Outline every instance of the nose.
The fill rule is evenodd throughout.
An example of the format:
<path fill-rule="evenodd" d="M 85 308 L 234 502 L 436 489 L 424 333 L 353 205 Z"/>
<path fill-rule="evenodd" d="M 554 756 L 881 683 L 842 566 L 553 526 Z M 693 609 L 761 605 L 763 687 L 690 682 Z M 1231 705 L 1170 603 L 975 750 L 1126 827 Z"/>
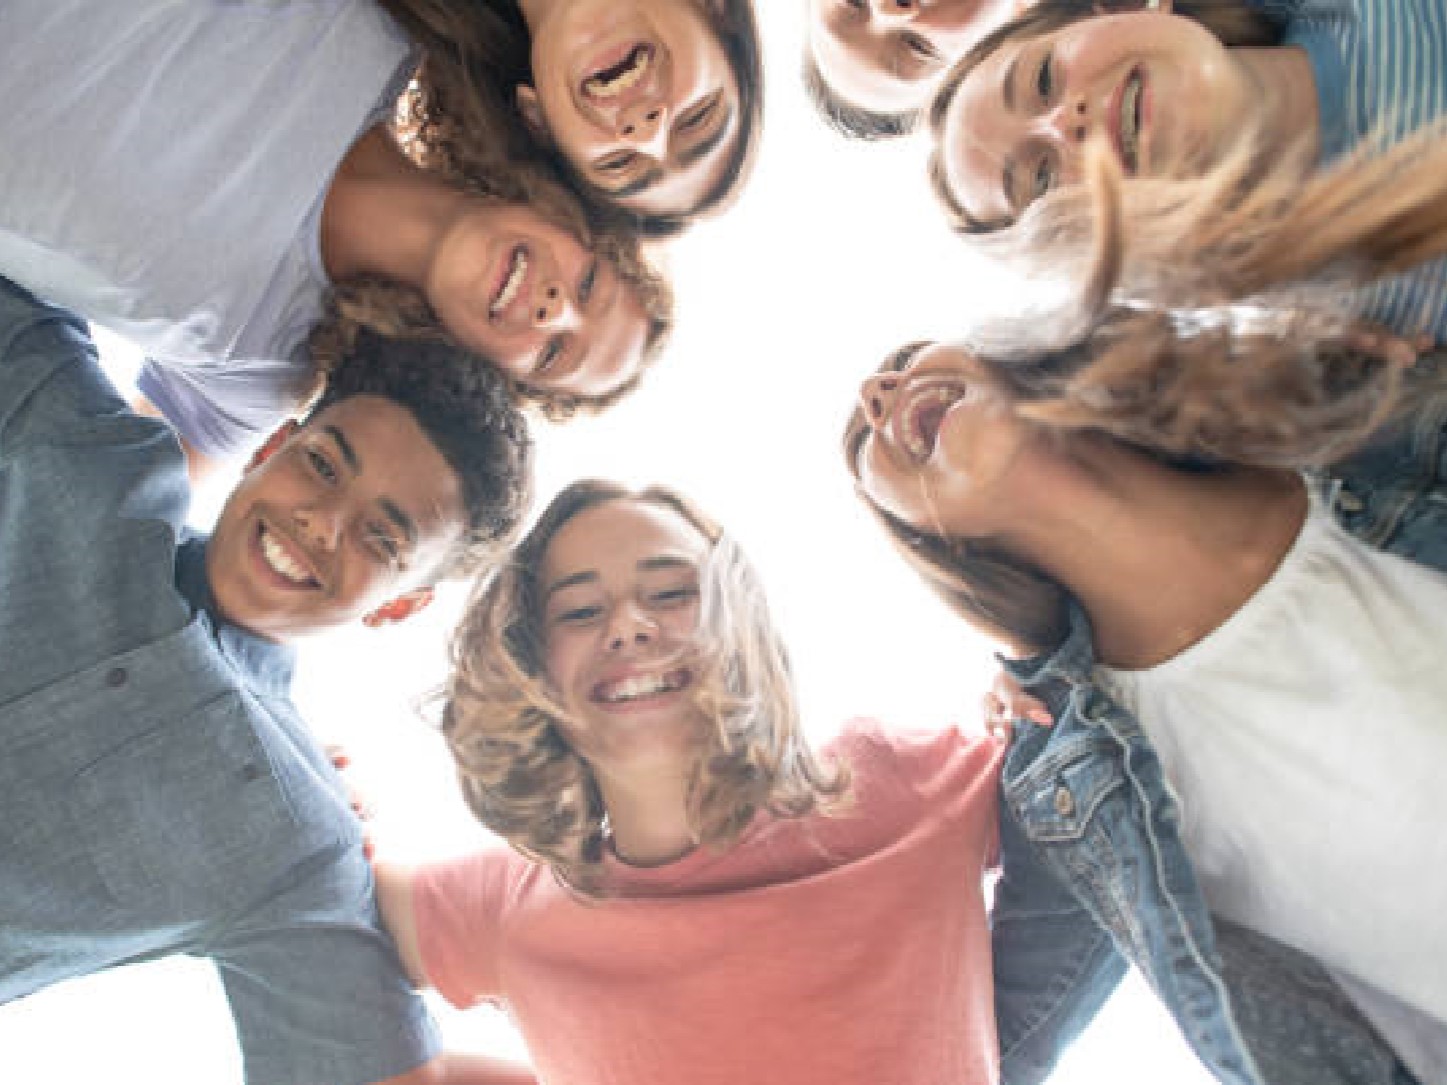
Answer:
<path fill-rule="evenodd" d="M 303 540 L 312 548 L 327 552 L 335 550 L 340 540 L 342 532 L 342 517 L 337 509 L 327 503 L 317 503 L 297 510 L 294 514 L 294 521 Z"/>
<path fill-rule="evenodd" d="M 667 133 L 668 110 L 662 99 L 654 95 L 647 95 L 631 103 L 619 112 L 617 123 L 617 132 L 620 138 L 625 140 L 638 151 L 648 153 L 660 159 L 665 148 L 661 144 Z"/>
<path fill-rule="evenodd" d="M 534 325 L 540 328 L 558 328 L 570 326 L 576 322 L 576 311 L 571 294 L 560 279 L 554 278 L 540 282 L 534 296 L 531 314 Z"/>
<path fill-rule="evenodd" d="M 1043 127 L 1061 143 L 1079 145 L 1084 143 L 1088 135 L 1091 121 L 1086 100 L 1083 95 L 1065 95 L 1053 109 L 1043 114 L 1040 119 Z"/>
<path fill-rule="evenodd" d="M 869 424 L 876 429 L 883 425 L 893 404 L 893 399 L 898 390 L 900 379 L 897 373 L 877 373 L 865 380 L 860 386 L 859 403 Z"/>
<path fill-rule="evenodd" d="M 657 632 L 657 626 L 650 614 L 634 602 L 623 601 L 613 609 L 607 629 L 607 645 L 610 651 L 617 651 L 632 646 L 646 645 L 653 640 Z"/>

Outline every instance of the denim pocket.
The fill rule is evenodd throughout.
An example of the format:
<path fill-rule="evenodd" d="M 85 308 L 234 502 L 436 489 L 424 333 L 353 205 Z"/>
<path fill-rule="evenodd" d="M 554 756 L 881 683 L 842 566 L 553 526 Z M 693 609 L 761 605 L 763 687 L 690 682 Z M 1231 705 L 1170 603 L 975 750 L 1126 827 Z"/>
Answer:
<path fill-rule="evenodd" d="M 68 798 L 75 825 L 85 838 L 97 870 L 116 903 L 155 922 L 180 923 L 203 920 L 245 905 L 303 854 L 308 834 L 294 815 L 240 693 L 224 694 L 186 717 L 140 734 L 87 767 L 75 777 Z"/>

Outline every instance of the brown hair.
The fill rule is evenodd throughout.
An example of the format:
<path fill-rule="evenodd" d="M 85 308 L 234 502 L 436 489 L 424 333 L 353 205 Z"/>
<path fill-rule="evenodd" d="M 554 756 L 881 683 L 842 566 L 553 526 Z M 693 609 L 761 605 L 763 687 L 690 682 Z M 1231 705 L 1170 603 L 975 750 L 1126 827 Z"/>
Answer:
<path fill-rule="evenodd" d="M 700 655 L 704 662 L 695 701 L 711 725 L 689 789 L 689 821 L 701 846 L 725 846 L 738 836 L 760 810 L 791 818 L 832 807 L 848 786 L 843 768 L 821 764 L 803 739 L 787 656 L 770 620 L 758 576 L 735 545 L 685 497 L 659 486 L 635 492 L 609 481 L 582 480 L 557 494 L 507 562 L 476 596 L 455 635 L 442 724 L 457 766 L 466 800 L 479 819 L 525 855 L 551 867 L 569 885 L 593 892 L 604 846 L 606 810 L 589 765 L 569 747 L 557 722 L 566 715 L 546 681 L 540 574 L 550 542 L 569 521 L 586 510 L 617 500 L 634 501 L 667 509 L 697 529 L 712 546 L 701 575 Z"/>
<path fill-rule="evenodd" d="M 1117 12 L 1115 6 L 1095 0 L 1038 0 L 1022 13 L 983 37 L 957 61 L 937 90 L 928 111 L 928 125 L 936 146 L 929 158 L 928 169 L 932 187 L 954 229 L 966 234 L 983 234 L 1010 227 L 1010 221 L 987 222 L 973 218 L 950 190 L 938 149 L 949 107 L 964 81 L 982 63 L 1006 45 L 1033 40 L 1083 20 Z M 1171 14 L 1191 18 L 1206 27 L 1227 47 L 1253 47 L 1278 45 L 1282 38 L 1281 24 L 1239 0 L 1175 0 Z M 1123 10 L 1136 10 L 1144 5 L 1122 5 Z"/>

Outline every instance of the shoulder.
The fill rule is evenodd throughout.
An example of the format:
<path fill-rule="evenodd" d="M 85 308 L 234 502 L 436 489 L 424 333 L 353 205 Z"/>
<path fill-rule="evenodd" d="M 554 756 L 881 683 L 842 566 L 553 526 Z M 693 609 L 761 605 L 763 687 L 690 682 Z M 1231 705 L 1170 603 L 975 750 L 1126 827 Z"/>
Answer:
<path fill-rule="evenodd" d="M 826 750 L 849 764 L 857 788 L 877 786 L 899 788 L 919 796 L 958 792 L 976 782 L 993 786 L 1001 758 L 1001 745 L 986 735 L 965 734 L 956 724 L 936 729 L 886 727 L 874 719 L 856 719 L 849 722 L 838 737 Z"/>

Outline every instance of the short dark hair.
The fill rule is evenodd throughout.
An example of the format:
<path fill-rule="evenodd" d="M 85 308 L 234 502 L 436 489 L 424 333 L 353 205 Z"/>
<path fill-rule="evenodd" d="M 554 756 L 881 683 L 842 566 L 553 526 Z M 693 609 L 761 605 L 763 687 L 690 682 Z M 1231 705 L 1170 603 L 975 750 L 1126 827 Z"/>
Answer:
<path fill-rule="evenodd" d="M 455 473 L 461 485 L 466 522 L 463 536 L 438 569 L 439 577 L 465 577 L 498 556 L 514 535 L 529 504 L 532 488 L 533 447 L 524 416 L 514 403 L 509 384 L 494 368 L 466 350 L 446 342 L 389 337 L 359 326 L 354 337 L 326 374 L 325 383 L 306 420 L 335 403 L 360 395 L 378 395 L 406 409 Z"/>
<path fill-rule="evenodd" d="M 832 129 L 849 138 L 867 141 L 878 141 L 906 135 L 913 132 L 924 110 L 888 112 L 870 110 L 847 101 L 827 82 L 810 48 L 806 47 L 802 70 L 802 78 L 807 94 L 818 112 Z"/>

